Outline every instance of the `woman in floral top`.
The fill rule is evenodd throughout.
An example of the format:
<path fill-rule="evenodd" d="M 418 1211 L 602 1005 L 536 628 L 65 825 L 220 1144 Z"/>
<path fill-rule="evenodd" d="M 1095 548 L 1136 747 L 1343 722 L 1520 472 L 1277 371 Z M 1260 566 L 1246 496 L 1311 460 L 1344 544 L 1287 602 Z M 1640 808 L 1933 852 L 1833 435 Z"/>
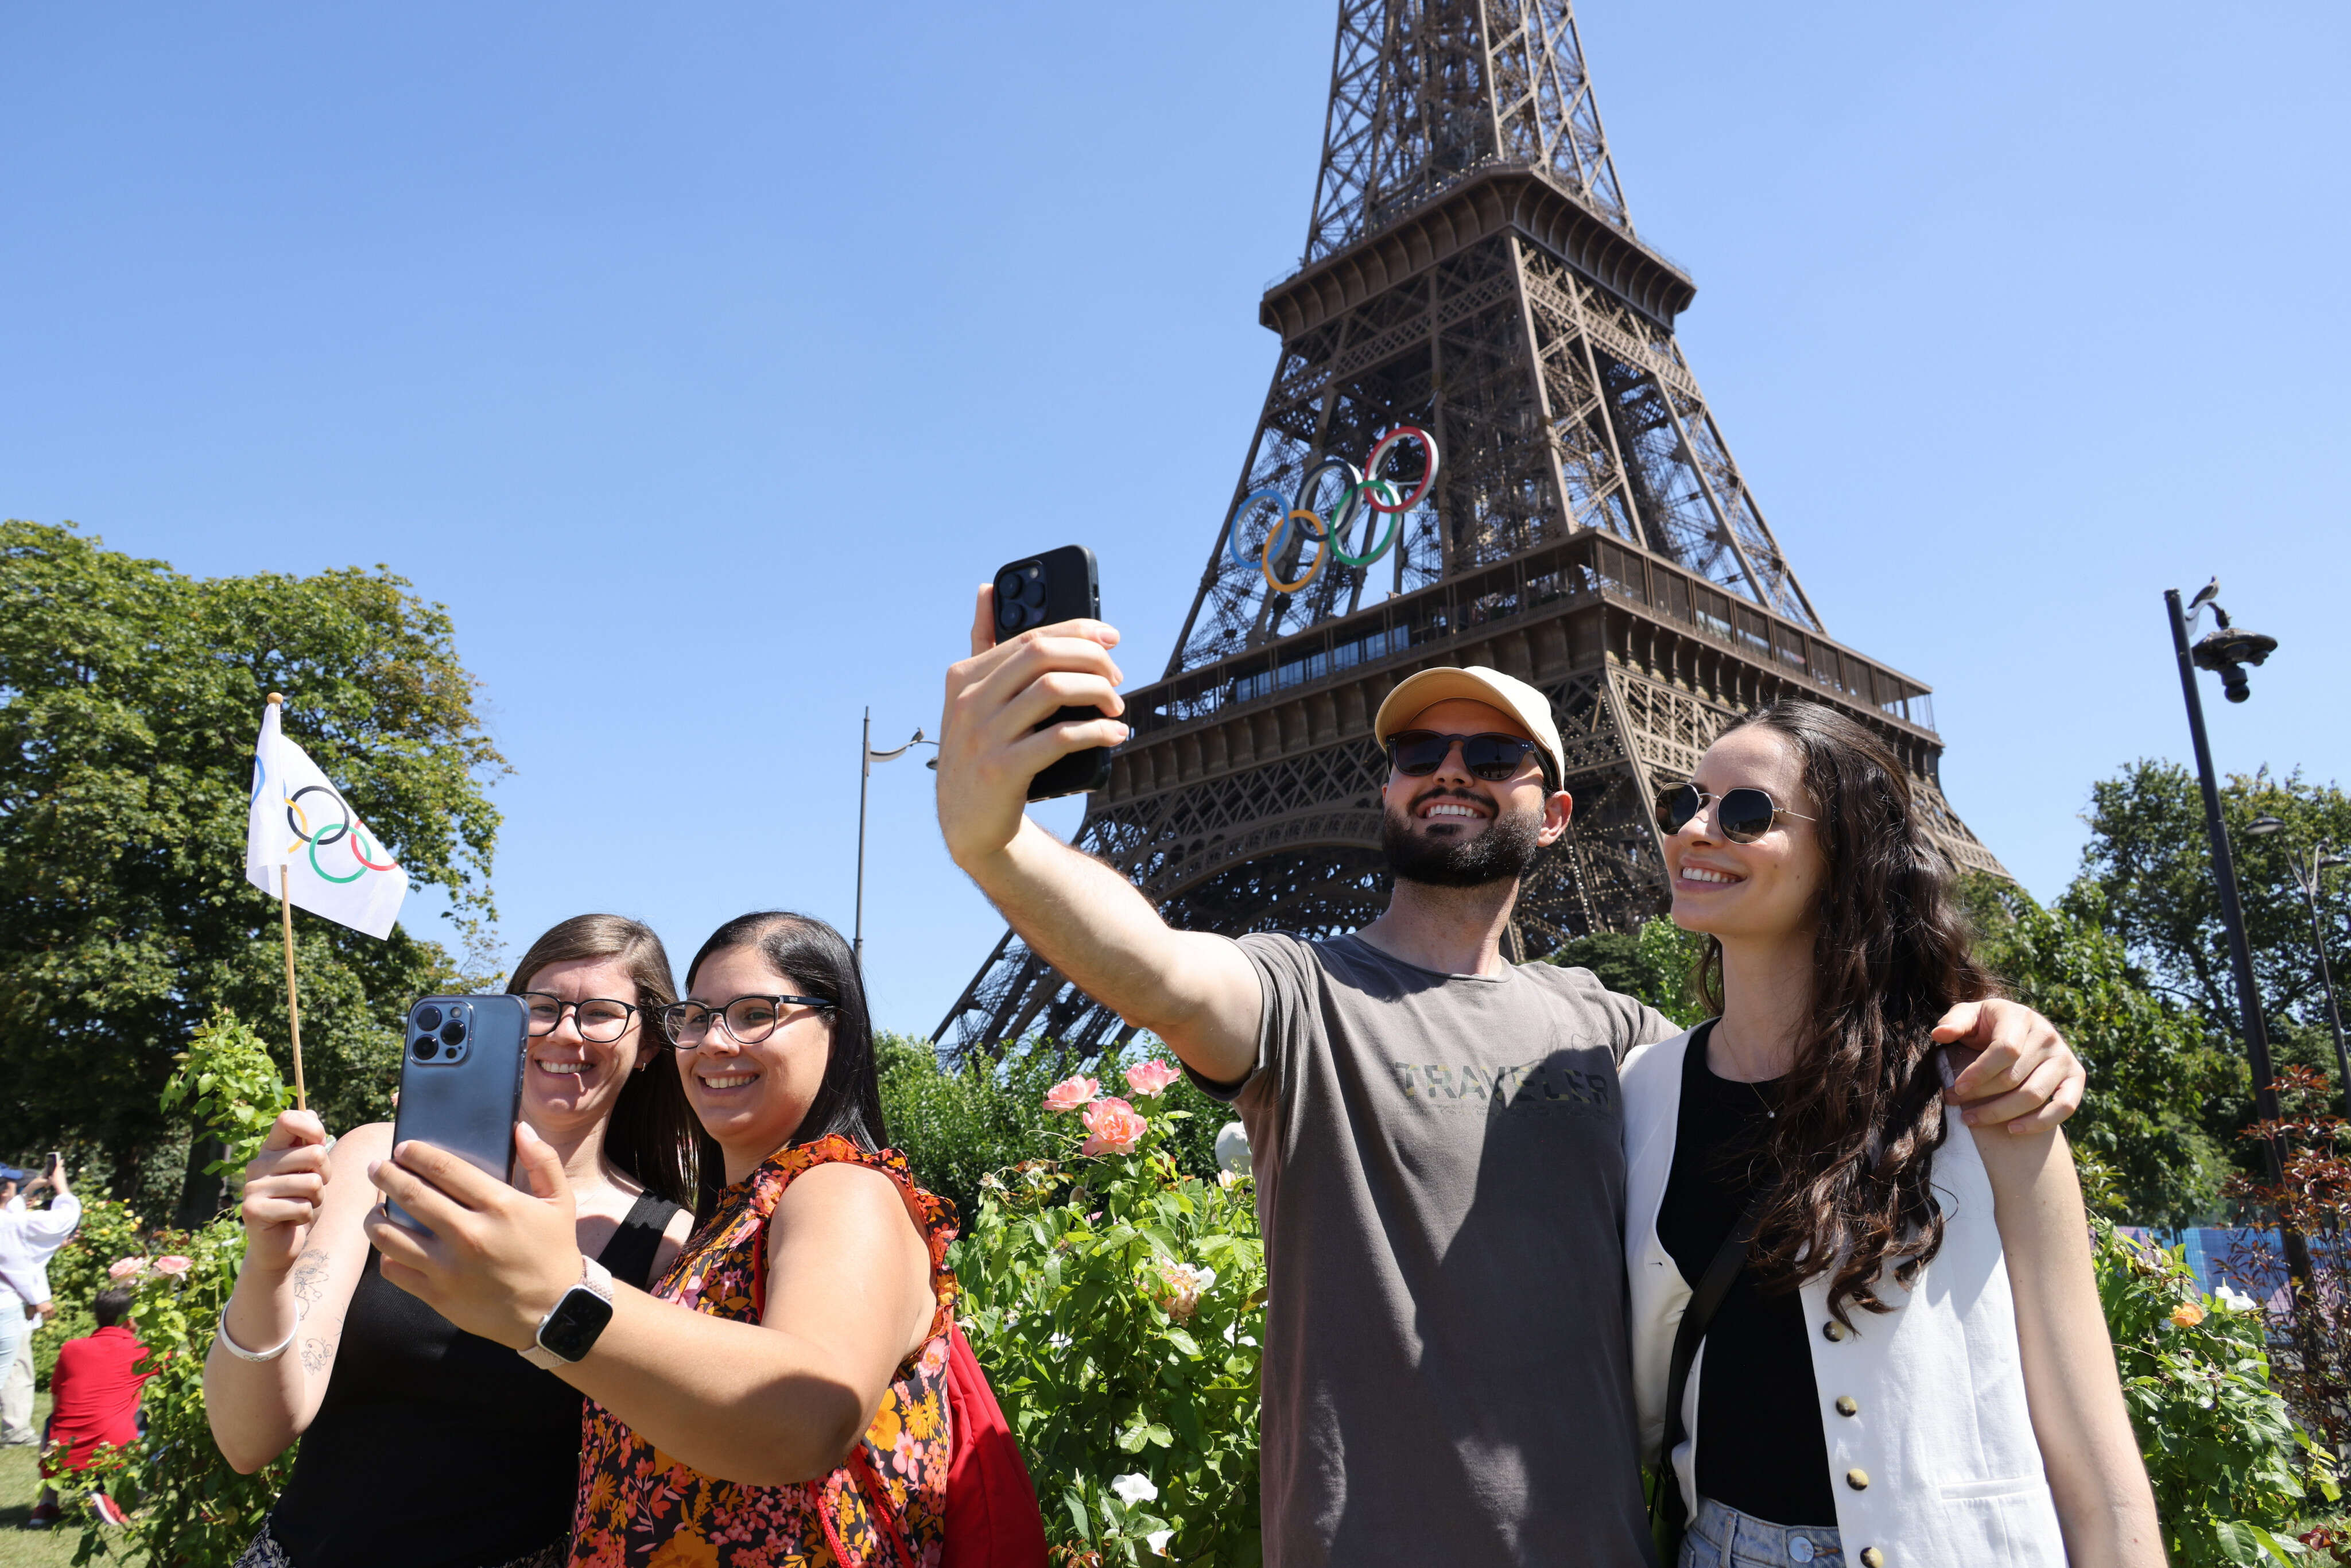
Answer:
<path fill-rule="evenodd" d="M 588 1396 L 572 1563 L 604 1568 L 935 1568 L 941 1555 L 950 1439 L 945 1383 L 955 1285 L 943 1257 L 956 1231 L 952 1206 L 916 1187 L 902 1157 L 885 1149 L 869 1020 L 852 957 L 837 931 L 810 917 L 776 913 L 741 916 L 714 934 L 689 967 L 685 998 L 664 1015 L 696 1113 L 723 1152 L 728 1186 L 674 1265 L 647 1293 L 613 1286 L 611 1320 L 578 1357 L 553 1369 Z M 390 1278 L 470 1332 L 530 1351 L 549 1313 L 583 1277 L 560 1170 L 527 1129 L 517 1128 L 517 1166 L 534 1190 L 520 1193 L 426 1145 L 405 1144 L 373 1172 L 377 1184 L 434 1233 L 423 1237 L 378 1218 L 369 1227 Z"/>

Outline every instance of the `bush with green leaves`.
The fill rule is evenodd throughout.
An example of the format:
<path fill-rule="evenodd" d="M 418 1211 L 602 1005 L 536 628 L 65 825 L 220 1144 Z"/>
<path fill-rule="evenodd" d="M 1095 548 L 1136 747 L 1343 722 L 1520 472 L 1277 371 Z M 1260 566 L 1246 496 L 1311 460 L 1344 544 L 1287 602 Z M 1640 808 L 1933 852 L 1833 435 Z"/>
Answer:
<path fill-rule="evenodd" d="M 954 1201 L 967 1224 L 976 1213 L 984 1176 L 1027 1160 L 1053 1157 L 1067 1143 L 1040 1102 L 1054 1082 L 1081 1070 L 1114 1082 L 1119 1071 L 1151 1055 L 1152 1040 L 1107 1056 L 1074 1053 L 1040 1036 L 1005 1044 L 997 1054 L 977 1050 L 944 1063 L 928 1041 L 885 1033 L 876 1039 L 880 1092 L 890 1141 L 904 1154 L 923 1186 Z M 1167 1109 L 1186 1111 L 1188 1119 L 1169 1124 L 1166 1145 L 1181 1170 L 1207 1178 L 1215 1175 L 1214 1137 L 1233 1114 L 1184 1080 L 1170 1086 L 1159 1102 Z"/>
<path fill-rule="evenodd" d="M 124 1282 L 136 1291 L 131 1321 L 157 1371 L 142 1394 L 147 1434 L 126 1449 L 100 1448 L 88 1469 L 58 1478 L 61 1499 L 70 1504 L 102 1490 L 136 1511 L 122 1528 L 87 1522 L 75 1558 L 77 1564 L 122 1552 L 162 1568 L 228 1568 L 255 1534 L 291 1471 L 295 1448 L 253 1475 L 239 1475 L 217 1450 L 204 1413 L 204 1363 L 245 1251 L 241 1219 L 230 1211 L 193 1232 L 160 1232 L 127 1254 L 140 1264 L 120 1282 L 106 1276 L 123 1253 L 99 1264 L 95 1280 L 76 1279 L 77 1289 Z M 165 1106 L 193 1104 L 238 1167 L 248 1159 L 288 1095 L 260 1040 L 232 1015 L 217 1011 L 191 1041 L 165 1093 Z"/>
<path fill-rule="evenodd" d="M 1248 1565 L 1259 1562 L 1258 1411 L 1265 1258 L 1249 1180 L 1186 1174 L 1172 1152 L 1188 1130 L 1192 1114 L 1135 1085 L 1134 1100 L 1100 1097 L 1092 1080 L 1058 1093 L 1054 1126 L 1081 1125 L 1050 1134 L 1057 1157 L 1032 1159 L 983 1178 L 977 1210 L 953 1259 L 964 1290 L 963 1321 L 1033 1472 L 1058 1562 L 1136 1564 L 1161 1552 L 1181 1563 Z"/>
<path fill-rule="evenodd" d="M 2340 1497 L 2333 1458 L 2298 1425 L 2270 1381 L 2266 1321 L 2245 1299 L 2202 1295 L 2179 1249 L 2166 1251 L 2135 1242 L 2102 1219 L 2094 1219 L 2096 1283 L 2116 1354 L 2125 1397 L 2154 1489 L 2169 1560 L 2178 1568 L 2295 1562 L 2305 1554 L 2291 1530 L 2297 1521 L 2335 1505 Z"/>

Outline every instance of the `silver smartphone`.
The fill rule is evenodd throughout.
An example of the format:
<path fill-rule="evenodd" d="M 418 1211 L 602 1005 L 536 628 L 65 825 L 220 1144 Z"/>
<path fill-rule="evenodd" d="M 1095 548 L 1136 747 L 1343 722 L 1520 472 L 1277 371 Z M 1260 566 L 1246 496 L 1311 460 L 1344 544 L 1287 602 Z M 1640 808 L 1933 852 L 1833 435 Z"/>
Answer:
<path fill-rule="evenodd" d="M 518 1115 L 528 1034 L 528 1004 L 518 996 L 496 994 L 421 998 L 407 1016 L 394 1144 L 413 1139 L 443 1148 L 501 1180 L 512 1183 L 515 1129 Z M 387 1197 L 384 1207 L 392 1218 L 413 1230 L 430 1235 L 430 1229 Z"/>

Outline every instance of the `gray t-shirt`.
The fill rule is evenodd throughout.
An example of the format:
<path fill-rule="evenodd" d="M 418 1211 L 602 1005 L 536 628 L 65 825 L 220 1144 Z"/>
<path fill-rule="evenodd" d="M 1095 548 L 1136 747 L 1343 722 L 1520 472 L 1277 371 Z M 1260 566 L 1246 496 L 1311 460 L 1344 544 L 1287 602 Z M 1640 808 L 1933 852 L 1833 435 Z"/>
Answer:
<path fill-rule="evenodd" d="M 1236 1104 L 1250 1139 L 1270 1274 L 1262 1386 L 1262 1486 L 1267 1568 L 1383 1563 L 1502 1563 L 1581 1568 L 1641 1568 L 1652 1561 L 1637 1463 L 1621 1228 L 1625 1174 L 1616 1063 L 1631 1047 L 1679 1032 L 1655 1010 L 1605 989 L 1590 972 L 1535 963 L 1489 977 L 1443 975 L 1392 959 L 1353 936 L 1321 942 L 1259 934 L 1239 939 L 1265 993 L 1258 1068 L 1238 1088 L 1202 1086 Z"/>

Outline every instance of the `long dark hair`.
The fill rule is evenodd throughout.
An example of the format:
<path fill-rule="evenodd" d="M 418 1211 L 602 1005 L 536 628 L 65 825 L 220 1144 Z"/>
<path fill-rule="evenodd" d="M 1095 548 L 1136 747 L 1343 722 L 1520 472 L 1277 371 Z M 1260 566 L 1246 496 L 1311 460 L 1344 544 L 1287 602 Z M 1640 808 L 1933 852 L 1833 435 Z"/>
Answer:
<path fill-rule="evenodd" d="M 1767 706 L 1744 722 L 1784 737 L 1798 750 L 1825 867 L 1817 915 L 1813 999 L 1761 1151 L 1777 1181 L 1750 1254 L 1760 1281 L 1783 1291 L 1830 1274 L 1829 1310 L 1850 1327 L 1852 1305 L 1886 1312 L 1870 1288 L 1887 1267 L 1906 1288 L 1940 1248 L 1945 1218 L 1930 1189 L 1932 1157 L 1948 1134 L 1931 1030 L 1952 1004 L 1997 995 L 1997 982 L 1970 955 L 1969 926 L 1952 894 L 1952 864 L 1928 835 L 1907 771 L 1886 744 L 1861 724 L 1820 703 L 1789 699 Z M 1723 1009 L 1721 944 L 1709 936 L 1699 968 L 1700 990 L 1716 1015 Z"/>
<path fill-rule="evenodd" d="M 618 960 L 629 971 L 635 992 L 634 1002 L 642 1070 L 629 1073 L 617 1099 L 605 1133 L 604 1152 L 617 1168 L 646 1189 L 682 1207 L 695 1207 L 702 1188 L 721 1167 L 720 1151 L 701 1127 L 684 1093 L 677 1062 L 660 1021 L 659 1011 L 677 1000 L 670 963 L 659 937 L 644 924 L 612 914 L 588 914 L 563 920 L 538 937 L 514 966 L 506 990 L 520 995 L 547 967 L 565 962 Z"/>
<path fill-rule="evenodd" d="M 852 952 L 837 930 L 820 919 L 789 912 L 771 911 L 746 914 L 725 924 L 705 941 L 689 966 L 686 981 L 689 991 L 702 965 L 718 952 L 749 947 L 802 993 L 820 998 L 831 1005 L 830 1053 L 820 1090 L 788 1142 L 800 1145 L 839 1133 L 868 1151 L 885 1147 L 887 1135 L 879 1093 L 878 1071 L 867 1004 Z"/>

